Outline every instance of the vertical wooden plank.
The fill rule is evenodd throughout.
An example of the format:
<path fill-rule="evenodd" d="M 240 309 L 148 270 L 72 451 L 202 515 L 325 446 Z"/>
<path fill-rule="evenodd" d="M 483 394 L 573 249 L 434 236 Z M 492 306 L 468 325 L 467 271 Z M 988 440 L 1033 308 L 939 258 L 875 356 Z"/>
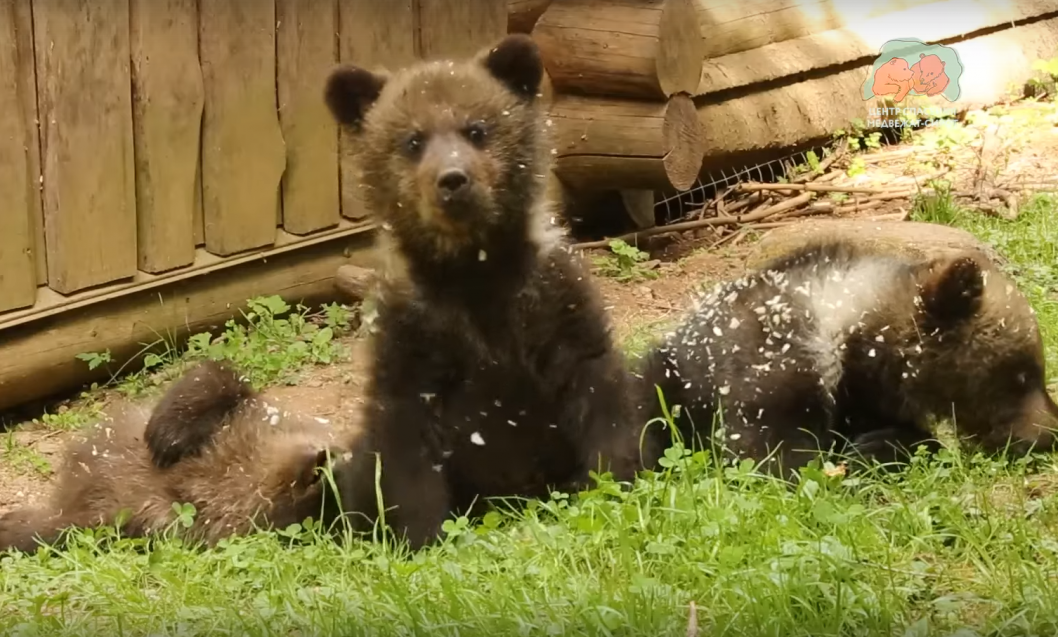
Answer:
<path fill-rule="evenodd" d="M 205 92 L 202 149 L 202 181 L 205 246 L 210 252 L 224 256 L 270 245 L 275 241 L 280 180 L 285 168 L 285 150 L 278 119 L 275 77 L 275 7 L 273 1 L 200 0 L 200 52 Z"/>
<path fill-rule="evenodd" d="M 425 59 L 454 58 L 464 58 L 472 56 L 485 47 L 495 43 L 507 33 L 507 3 L 495 0 L 418 0 L 420 8 L 420 18 L 421 57 Z"/>
<path fill-rule="evenodd" d="M 49 286 L 63 294 L 133 276 L 136 270 L 136 231 L 134 159 L 129 61 L 130 57 L 128 0 L 33 0 L 44 191 L 44 212 Z"/>
<path fill-rule="evenodd" d="M 277 81 L 280 119 L 287 152 L 287 169 L 283 178 L 283 228 L 292 234 L 305 234 L 336 225 L 340 216 L 340 203 L 338 149 L 338 129 L 322 98 L 322 88 L 338 59 L 336 42 L 337 22 L 337 0 L 276 0 L 277 20 Z"/>
<path fill-rule="evenodd" d="M 198 58 L 198 21 L 196 0 L 130 0 L 133 105 L 138 233 L 138 261 L 140 270 L 157 273 L 192 264 L 195 254 L 194 220 L 203 98 L 202 76 Z"/>
<path fill-rule="evenodd" d="M 47 266 L 42 197 L 42 179 L 38 117 L 36 76 L 32 8 L 31 2 L 14 0 L 15 37 L 17 49 L 19 74 L 19 87 L 26 138 L 26 148 L 28 164 L 29 210 L 34 239 L 32 248 L 37 274 L 37 284 L 47 284 Z"/>
<path fill-rule="evenodd" d="M 200 140 L 198 160 L 196 167 L 195 184 L 195 202 L 193 222 L 193 231 L 194 241 L 196 248 L 203 246 L 205 242 L 204 233 L 204 220 L 202 198 L 202 176 L 201 153 L 201 133 Z"/>
<path fill-rule="evenodd" d="M 0 312 L 32 305 L 35 301 L 37 277 L 36 266 L 32 253 L 34 240 L 30 214 L 29 187 L 29 175 L 26 144 L 27 136 L 20 92 L 20 73 L 15 28 L 14 0 L 0 0 Z"/>
<path fill-rule="evenodd" d="M 393 71 L 417 61 L 418 39 L 416 30 L 418 25 L 415 0 L 341 0 L 339 7 L 340 30 L 339 47 L 339 61 L 371 69 L 383 68 Z M 347 134 L 343 131 L 340 137 L 340 173 L 342 197 L 341 204 L 343 216 L 356 220 L 366 217 L 367 213 L 361 194 L 360 178 L 355 167 L 354 150 Z"/>

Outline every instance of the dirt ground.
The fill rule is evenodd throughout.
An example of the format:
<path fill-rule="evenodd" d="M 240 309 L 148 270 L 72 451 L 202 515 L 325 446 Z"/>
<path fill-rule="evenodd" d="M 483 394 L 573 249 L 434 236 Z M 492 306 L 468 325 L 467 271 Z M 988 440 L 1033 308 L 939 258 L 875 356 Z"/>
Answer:
<path fill-rule="evenodd" d="M 671 237 L 669 245 L 651 254 L 659 277 L 626 283 L 599 276 L 594 277 L 611 314 L 618 342 L 655 321 L 677 318 L 683 312 L 692 289 L 701 283 L 734 276 L 744 271 L 745 256 L 752 245 L 754 232 L 739 238 L 728 235 L 721 247 L 710 247 L 725 237 L 708 228 Z M 266 389 L 269 398 L 288 409 L 302 411 L 331 420 L 338 427 L 355 427 L 365 380 L 365 340 L 346 337 L 351 353 L 347 360 L 325 367 L 306 369 L 297 385 Z M 11 444 L 0 446 L 0 511 L 41 500 L 47 493 L 49 479 L 33 467 L 42 457 L 53 469 L 59 466 L 67 432 L 50 430 L 33 424 L 14 431 Z M 1010 126 L 1011 134 L 999 134 L 1001 159 L 993 160 L 995 180 L 1001 183 L 1053 182 L 1058 172 L 1058 121 L 1053 104 L 1029 122 Z M 938 166 L 921 157 L 917 161 L 912 148 L 911 159 L 898 157 L 891 161 L 867 161 L 863 174 L 831 180 L 833 184 L 885 184 L 901 178 L 935 172 Z M 968 160 L 950 161 L 948 179 L 972 182 L 981 169 Z M 853 216 L 868 217 L 907 212 L 912 203 L 907 199 L 886 200 L 883 205 Z M 986 122 L 970 127 L 968 140 L 959 140 L 963 150 L 981 144 L 986 126 L 1004 119 L 990 116 Z M 901 150 L 901 145 L 882 148 L 880 154 Z"/>

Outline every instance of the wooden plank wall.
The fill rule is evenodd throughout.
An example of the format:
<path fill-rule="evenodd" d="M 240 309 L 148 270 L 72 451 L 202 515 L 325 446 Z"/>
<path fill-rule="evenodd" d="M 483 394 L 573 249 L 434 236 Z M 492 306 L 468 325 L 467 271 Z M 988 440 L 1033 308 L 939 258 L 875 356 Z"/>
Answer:
<path fill-rule="evenodd" d="M 352 150 L 327 112 L 321 96 L 324 80 L 337 62 L 394 70 L 420 59 L 469 56 L 503 36 L 507 29 L 507 2 L 492 0 L 281 0 L 236 3 L 229 0 L 0 0 L 0 169 L 0 330 L 7 312 L 69 302 L 146 276 L 193 270 L 203 263 L 271 247 L 284 237 L 325 232 L 366 217 L 348 150 Z"/>

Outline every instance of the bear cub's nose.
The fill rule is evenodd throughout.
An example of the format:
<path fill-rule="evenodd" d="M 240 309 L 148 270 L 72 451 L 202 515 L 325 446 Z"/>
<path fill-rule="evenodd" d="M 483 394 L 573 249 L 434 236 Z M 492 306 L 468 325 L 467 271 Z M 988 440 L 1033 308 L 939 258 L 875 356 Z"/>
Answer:
<path fill-rule="evenodd" d="M 442 195 L 447 199 L 461 192 L 469 183 L 469 177 L 464 170 L 457 168 L 451 168 L 444 171 L 439 175 L 437 183 L 439 189 Z"/>

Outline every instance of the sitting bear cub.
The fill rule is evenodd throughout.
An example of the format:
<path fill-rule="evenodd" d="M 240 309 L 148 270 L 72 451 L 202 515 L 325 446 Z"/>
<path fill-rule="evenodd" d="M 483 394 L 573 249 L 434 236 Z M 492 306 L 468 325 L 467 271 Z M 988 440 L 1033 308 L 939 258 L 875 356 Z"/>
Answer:
<path fill-rule="evenodd" d="M 537 47 L 528 36 L 512 35 L 468 61 L 419 62 L 391 75 L 348 66 L 333 71 L 325 95 L 333 116 L 353 135 L 367 209 L 379 219 L 388 265 L 383 273 L 365 414 L 364 444 L 381 458 L 380 482 L 386 522 L 416 549 L 437 537 L 446 518 L 470 511 L 486 497 L 542 497 L 551 488 L 573 489 L 588 482 L 591 469 L 611 470 L 617 479 L 632 479 L 640 461 L 623 358 L 612 342 L 607 316 L 586 274 L 553 231 L 544 189 L 550 161 L 545 119 L 536 98 L 544 71 Z M 340 483 L 343 495 L 364 502 L 375 475 L 345 475 Z"/>

